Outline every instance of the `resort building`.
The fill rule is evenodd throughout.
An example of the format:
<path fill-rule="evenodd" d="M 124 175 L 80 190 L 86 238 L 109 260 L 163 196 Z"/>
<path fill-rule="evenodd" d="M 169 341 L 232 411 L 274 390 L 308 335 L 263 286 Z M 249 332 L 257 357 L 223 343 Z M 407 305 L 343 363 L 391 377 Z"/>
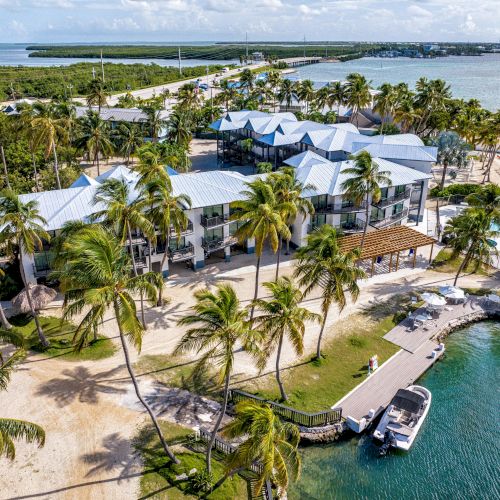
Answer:
<path fill-rule="evenodd" d="M 437 148 L 426 146 L 419 137 L 413 134 L 381 135 L 363 135 L 353 123 L 324 124 L 311 121 L 298 121 L 292 113 L 276 113 L 272 114 L 258 111 L 229 112 L 222 118 L 212 124 L 211 128 L 217 132 L 217 154 L 221 163 L 238 161 L 242 164 L 249 163 L 270 162 L 276 168 L 285 164 L 287 159 L 304 151 L 311 151 L 331 161 L 346 161 L 350 155 L 362 150 L 368 150 L 373 157 L 382 158 L 429 174 L 433 164 L 437 158 Z"/>
<path fill-rule="evenodd" d="M 230 259 L 233 254 L 254 252 L 254 240 L 238 242 L 234 235 L 239 223 L 231 219 L 233 201 L 241 200 L 247 183 L 258 176 L 245 176 L 236 172 L 216 170 L 198 173 L 171 175 L 173 195 L 186 194 L 191 200 L 191 206 L 183 206 L 190 223 L 179 237 L 172 228 L 168 249 L 165 241 L 159 235 L 152 249 L 144 235 L 137 230 L 133 231 L 134 258 L 141 272 L 150 268 L 167 276 L 174 266 L 187 266 L 195 270 L 203 267 L 208 259 Z M 311 151 L 305 151 L 288 159 L 285 164 L 297 168 L 297 177 L 305 185 L 314 186 L 304 191 L 303 196 L 311 200 L 316 210 L 315 215 L 297 219 L 293 225 L 291 244 L 296 247 L 304 244 L 307 234 L 319 225 L 330 224 L 348 234 L 363 230 L 367 204 L 356 205 L 346 198 L 341 185 L 348 177 L 343 171 L 351 165 L 352 160 L 333 162 Z M 20 195 L 23 202 L 34 200 L 38 202 L 40 213 L 47 222 L 45 229 L 55 238 L 66 222 L 76 220 L 90 222 L 92 214 L 105 208 L 93 203 L 96 191 L 101 183 L 110 178 L 123 180 L 130 186 L 131 202 L 139 195 L 135 190 L 137 174 L 124 166 L 117 166 L 95 179 L 83 175 L 68 189 Z M 387 171 L 391 179 L 391 186 L 383 186 L 381 200 L 374 204 L 368 199 L 369 231 L 421 220 L 427 193 L 429 175 L 387 160 L 376 158 L 382 170 Z M 33 283 L 46 280 L 51 270 L 52 256 L 50 243 L 46 243 L 41 252 L 36 253 L 33 258 L 23 257 L 27 279 Z M 160 268 L 166 252 L 165 265 Z"/>

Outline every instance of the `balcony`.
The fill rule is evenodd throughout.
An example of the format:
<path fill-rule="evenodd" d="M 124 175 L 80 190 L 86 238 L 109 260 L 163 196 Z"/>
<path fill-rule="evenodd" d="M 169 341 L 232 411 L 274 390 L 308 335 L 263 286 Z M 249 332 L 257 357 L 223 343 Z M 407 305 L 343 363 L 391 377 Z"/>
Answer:
<path fill-rule="evenodd" d="M 185 235 L 193 233 L 194 229 L 192 221 L 189 221 L 187 226 L 186 229 L 182 230 L 181 228 L 180 236 Z M 172 226 L 171 225 L 170 232 L 170 236 L 172 237 L 176 237 L 177 235 L 177 233 L 174 227 Z"/>
<path fill-rule="evenodd" d="M 201 225 L 205 228 L 212 228 L 224 225 L 229 223 L 230 219 L 228 215 L 221 215 L 209 217 L 205 216 L 206 215 L 201 215 Z"/>
<path fill-rule="evenodd" d="M 50 251 L 42 251 L 44 252 L 35 253 L 34 258 L 33 273 L 36 278 L 41 277 L 45 277 L 49 275 L 52 271 L 53 256 Z"/>
<path fill-rule="evenodd" d="M 237 243 L 237 238 L 233 236 L 230 236 L 226 238 L 220 238 L 212 240 L 207 240 L 204 238 L 202 238 L 202 248 L 204 248 L 206 254 L 209 254 L 221 249 L 231 246 Z"/>
<path fill-rule="evenodd" d="M 370 220 L 369 225 L 378 229 L 389 226 L 395 223 L 400 221 L 408 216 L 409 211 L 406 207 L 405 209 L 398 213 L 392 215 L 383 219 Z"/>
<path fill-rule="evenodd" d="M 368 203 L 364 202 L 358 205 L 347 205 L 341 206 L 337 205 L 328 205 L 325 207 L 321 207 L 315 208 L 315 213 L 320 214 L 335 214 L 352 213 L 361 212 L 365 211 Z"/>
<path fill-rule="evenodd" d="M 185 246 L 180 248 L 174 249 L 168 248 L 168 254 L 169 262 L 173 263 L 176 262 L 181 262 L 190 259 L 194 257 L 195 251 L 194 247 L 190 242 Z"/>
<path fill-rule="evenodd" d="M 411 189 L 407 188 L 405 191 L 396 195 L 383 199 L 376 203 L 372 203 L 372 206 L 379 208 L 383 208 L 397 203 L 410 198 L 411 193 Z"/>
<path fill-rule="evenodd" d="M 364 221 L 360 219 L 356 219 L 355 221 L 350 221 L 342 222 L 338 225 L 334 227 L 344 233 L 352 233 L 359 232 L 364 230 Z"/>
<path fill-rule="evenodd" d="M 322 226 L 325 223 L 320 223 L 316 224 L 309 224 L 307 227 L 307 233 L 309 234 L 311 233 Z"/>

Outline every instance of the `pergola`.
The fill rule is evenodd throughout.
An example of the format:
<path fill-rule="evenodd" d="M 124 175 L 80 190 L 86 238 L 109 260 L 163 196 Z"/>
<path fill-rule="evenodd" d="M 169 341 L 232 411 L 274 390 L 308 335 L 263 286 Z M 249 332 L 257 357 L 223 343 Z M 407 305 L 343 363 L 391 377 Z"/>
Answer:
<path fill-rule="evenodd" d="M 413 250 L 413 269 L 415 266 L 416 260 L 417 248 L 431 245 L 429 264 L 432 260 L 433 246 L 436 240 L 409 227 L 401 225 L 369 232 L 366 235 L 361 255 L 359 260 L 366 260 L 371 259 L 371 275 L 373 275 L 376 258 L 385 255 L 390 255 L 389 272 L 392 272 L 394 254 L 396 255 L 395 264 L 395 271 L 398 271 L 400 252 Z M 361 246 L 362 234 L 357 234 L 340 238 L 340 243 L 341 248 L 345 253 Z"/>

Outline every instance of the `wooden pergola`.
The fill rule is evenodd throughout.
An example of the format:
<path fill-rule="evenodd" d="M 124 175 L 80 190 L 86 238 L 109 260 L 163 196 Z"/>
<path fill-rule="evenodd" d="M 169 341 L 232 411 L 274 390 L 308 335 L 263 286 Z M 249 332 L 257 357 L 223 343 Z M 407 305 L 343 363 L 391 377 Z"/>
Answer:
<path fill-rule="evenodd" d="M 409 227 L 401 225 L 369 232 L 366 235 L 361 255 L 359 260 L 366 260 L 371 259 L 371 274 L 373 277 L 375 263 L 377 258 L 386 255 L 390 255 L 389 268 L 389 272 L 392 271 L 394 255 L 396 255 L 395 264 L 395 271 L 397 271 L 399 266 L 400 252 L 413 250 L 413 268 L 415 267 L 417 250 L 420 247 L 431 245 L 429 264 L 432 260 L 433 247 L 436 240 Z M 362 234 L 354 234 L 356 235 L 347 236 L 340 238 L 340 244 L 341 248 L 345 253 L 361 246 Z"/>

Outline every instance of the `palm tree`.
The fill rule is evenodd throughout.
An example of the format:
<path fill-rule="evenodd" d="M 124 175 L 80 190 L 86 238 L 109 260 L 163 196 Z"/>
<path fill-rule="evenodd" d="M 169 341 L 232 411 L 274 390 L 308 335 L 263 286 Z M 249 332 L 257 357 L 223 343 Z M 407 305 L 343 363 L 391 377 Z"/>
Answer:
<path fill-rule="evenodd" d="M 196 87 L 193 83 L 188 83 L 179 88 L 177 100 L 179 109 L 180 108 L 185 112 L 192 112 L 196 110 L 200 109 L 203 99 L 203 94 Z"/>
<path fill-rule="evenodd" d="M 414 102 L 416 108 L 420 110 L 420 119 L 416 127 L 415 132 L 417 134 L 422 134 L 425 130 L 432 114 L 441 111 L 445 111 L 446 107 L 446 103 L 451 97 L 450 86 L 446 84 L 446 82 L 440 79 L 432 80 L 423 77 L 416 81 L 415 89 L 417 91 Z"/>
<path fill-rule="evenodd" d="M 282 219 L 286 222 L 289 227 L 295 222 L 297 215 L 301 215 L 305 221 L 306 215 L 314 215 L 314 207 L 310 200 L 301 196 L 304 190 L 314 189 L 314 186 L 310 184 L 304 185 L 296 178 L 296 168 L 284 167 L 278 172 L 270 175 L 268 179 L 274 186 L 273 188 L 276 194 L 278 204 L 283 208 Z M 280 237 L 277 254 L 276 279 L 278 279 L 282 241 Z M 289 255 L 289 246 L 290 238 L 286 240 L 286 254 Z"/>
<path fill-rule="evenodd" d="M 141 276 L 131 276 L 131 260 L 121 243 L 102 226 L 84 228 L 69 237 L 64 244 L 65 259 L 54 275 L 59 279 L 61 291 L 64 295 L 64 318 L 70 318 L 85 311 L 84 316 L 75 333 L 82 337 L 94 335 L 95 325 L 103 321 L 105 315 L 109 310 L 113 310 L 125 359 L 126 366 L 138 399 L 150 416 L 166 455 L 175 463 L 180 463 L 166 443 L 155 415 L 141 393 L 132 366 L 129 353 L 128 343 L 130 343 L 140 352 L 144 328 L 137 318 L 136 307 L 132 294 L 140 290 L 145 292 L 151 301 L 156 300 L 156 290 L 153 273 L 147 273 Z"/>
<path fill-rule="evenodd" d="M 306 102 L 306 114 L 309 110 L 310 103 L 314 100 L 315 94 L 314 86 L 312 81 L 308 79 L 302 81 L 298 84 L 297 91 L 297 95 L 300 100 Z"/>
<path fill-rule="evenodd" d="M 48 347 L 49 343 L 44 334 L 39 319 L 38 314 L 34 307 L 31 295 L 31 284 L 27 279 L 25 272 L 24 261 L 25 256 L 33 257 L 36 250 L 43 250 L 43 240 L 50 241 L 50 236 L 43 227 L 48 222 L 39 214 L 38 203 L 35 199 L 24 204 L 16 193 L 6 190 L 1 194 L 0 201 L 0 245 L 5 248 L 8 255 L 18 254 L 20 273 L 24 285 L 29 306 L 36 325 L 39 339 L 43 347 Z"/>
<path fill-rule="evenodd" d="M 230 105 L 236 98 L 238 94 L 237 90 L 235 89 L 233 84 L 227 80 L 222 80 L 220 83 L 220 92 L 215 98 L 216 103 L 224 104 L 224 110 L 229 112 Z"/>
<path fill-rule="evenodd" d="M 482 186 L 478 192 L 470 194 L 466 198 L 466 202 L 471 206 L 484 209 L 487 214 L 491 216 L 494 222 L 499 223 L 500 221 L 500 186 L 493 184 L 489 184 L 485 186 Z"/>
<path fill-rule="evenodd" d="M 235 406 L 235 418 L 224 428 L 223 435 L 229 439 L 244 439 L 233 454 L 229 455 L 225 475 L 214 485 L 213 491 L 220 487 L 226 479 L 258 462 L 263 465 L 262 470 L 258 477 L 253 490 L 253 495 L 258 497 L 265 483 L 269 481 L 278 487 L 278 495 L 281 499 L 285 494 L 290 482 L 300 479 L 301 460 L 298 448 L 300 437 L 299 429 L 293 424 L 283 421 L 273 411 L 269 405 L 250 401 L 242 401 Z"/>
<path fill-rule="evenodd" d="M 341 251 L 340 246 L 335 228 L 329 225 L 323 225 L 308 236 L 307 245 L 298 249 L 297 253 L 298 261 L 293 275 L 299 279 L 299 286 L 305 287 L 304 297 L 317 288 L 321 289 L 322 295 L 321 309 L 322 313 L 322 322 L 317 345 L 316 358 L 320 360 L 321 352 L 321 342 L 331 304 L 336 303 L 340 312 L 344 309 L 346 302 L 346 291 L 355 302 L 359 294 L 358 280 L 366 277 L 365 272 L 355 264 L 360 256 L 360 250 L 355 250 L 345 253 Z"/>
<path fill-rule="evenodd" d="M 394 113 L 394 121 L 401 125 L 402 132 L 406 133 L 410 131 L 413 125 L 419 116 L 418 112 L 415 109 L 413 103 L 411 99 L 404 99 L 399 101 L 395 104 Z"/>
<path fill-rule="evenodd" d="M 329 91 L 328 101 L 327 102 L 330 108 L 337 104 L 337 120 L 340 115 L 340 107 L 345 104 L 346 100 L 346 93 L 344 85 L 341 81 L 334 81 L 328 85 Z"/>
<path fill-rule="evenodd" d="M 271 296 L 268 300 L 256 299 L 251 304 L 252 308 L 256 308 L 259 314 L 252 321 L 257 331 L 261 331 L 265 337 L 261 350 L 262 356 L 258 363 L 260 369 L 264 368 L 270 355 L 277 349 L 276 359 L 275 374 L 282 400 L 286 401 L 288 398 L 280 378 L 280 363 L 282 346 L 285 337 L 289 340 L 297 356 L 302 356 L 304 347 L 303 340 L 305 329 L 305 322 L 310 321 L 319 321 L 319 315 L 299 306 L 303 296 L 302 292 L 293 283 L 289 277 L 282 277 L 273 282 L 267 282 L 262 285 L 270 292 Z"/>
<path fill-rule="evenodd" d="M 271 184 L 261 179 L 258 179 L 252 182 L 246 183 L 249 189 L 242 192 L 246 199 L 234 202 L 232 206 L 235 210 L 232 218 L 241 222 L 235 234 L 239 241 L 243 242 L 249 239 L 255 239 L 255 251 L 257 258 L 254 299 L 257 299 L 258 293 L 260 263 L 265 242 L 269 241 L 272 250 L 275 254 L 279 245 L 280 238 L 289 239 L 291 235 L 288 227 L 282 217 L 284 207 L 280 205 Z M 252 307 L 250 316 L 253 318 L 254 307 Z"/>
<path fill-rule="evenodd" d="M 372 100 L 370 92 L 370 82 L 368 82 L 364 76 L 358 73 L 352 73 L 347 76 L 345 86 L 346 104 L 352 108 L 351 122 L 355 117 L 356 121 L 356 126 L 358 126 L 358 113 L 369 105 Z"/>
<path fill-rule="evenodd" d="M 288 79 L 283 79 L 278 91 L 277 96 L 280 103 L 285 103 L 287 111 L 289 109 L 292 103 L 293 98 L 296 92 L 296 83 Z"/>
<path fill-rule="evenodd" d="M 189 150 L 189 146 L 192 139 L 191 120 L 189 113 L 187 113 L 180 108 L 175 107 L 171 112 L 168 121 L 168 136 L 169 140 L 184 148 L 184 149 Z"/>
<path fill-rule="evenodd" d="M 500 233 L 498 230 L 492 229 L 492 216 L 485 210 L 481 208 L 470 208 L 449 220 L 444 229 L 444 233 L 448 238 L 447 244 L 452 250 L 451 258 L 456 258 L 465 253 L 455 276 L 454 285 L 456 285 L 459 277 L 463 270 L 467 269 L 470 263 L 475 263 L 475 271 L 483 264 L 490 265 L 492 261 L 492 256 L 498 256 L 498 249 L 492 243 L 492 238 L 498 237 Z"/>
<path fill-rule="evenodd" d="M 65 120 L 57 115 L 57 111 L 55 105 L 38 102 L 33 105 L 34 115 L 31 124 L 34 130 L 36 145 L 45 145 L 45 154 L 47 158 L 52 153 L 54 161 L 54 170 L 56 181 L 57 189 L 61 189 L 61 185 L 59 175 L 59 169 L 57 153 L 57 142 L 67 139 L 67 131 L 65 127 Z"/>
<path fill-rule="evenodd" d="M 139 175 L 138 186 L 143 186 L 154 180 L 159 180 L 165 184 L 171 190 L 171 181 L 164 164 L 161 151 L 153 145 L 153 147 L 146 145 L 138 151 L 139 160 L 138 164 L 133 168 Z"/>
<path fill-rule="evenodd" d="M 116 142 L 117 148 L 124 156 L 126 159 L 126 164 L 129 165 L 131 157 L 143 143 L 143 136 L 138 126 L 134 124 L 122 123 L 112 132 Z"/>
<path fill-rule="evenodd" d="M 277 94 L 282 84 L 283 80 L 279 71 L 273 70 L 269 70 L 267 78 L 267 82 L 269 85 L 272 97 L 273 103 L 273 111 L 276 112 L 276 102 Z"/>
<path fill-rule="evenodd" d="M 150 132 L 149 132 L 153 143 L 158 142 L 159 135 L 166 124 L 166 122 L 162 115 L 162 110 L 161 103 L 152 100 L 144 103 L 139 108 L 146 114 L 147 118 L 147 124 Z"/>
<path fill-rule="evenodd" d="M 110 137 L 110 127 L 108 122 L 102 119 L 98 113 L 94 111 L 88 111 L 86 115 L 80 120 L 80 135 L 76 141 L 76 145 L 86 149 L 92 162 L 97 165 L 97 174 L 100 175 L 100 155 L 110 155 L 113 151 L 114 147 Z"/>
<path fill-rule="evenodd" d="M 449 165 L 454 165 L 461 169 L 467 165 L 467 155 L 470 148 L 465 142 L 460 139 L 459 135 L 455 132 L 442 132 L 434 143 L 438 148 L 437 162 L 443 166 L 443 171 L 439 189 L 444 189 L 447 170 Z"/>
<path fill-rule="evenodd" d="M 36 135 L 34 128 L 32 126 L 32 122 L 35 115 L 33 108 L 33 106 L 23 103 L 17 106 L 17 110 L 19 113 L 18 126 L 21 133 L 27 140 L 32 162 L 33 174 L 35 185 L 35 191 L 39 191 L 39 179 L 36 158 L 36 154 L 38 147 Z"/>
<path fill-rule="evenodd" d="M 363 234 L 360 246 L 361 251 L 363 248 L 370 217 L 370 196 L 371 198 L 371 203 L 377 203 L 381 197 L 381 193 L 380 184 L 391 185 L 390 172 L 386 171 L 380 171 L 379 166 L 367 151 L 362 151 L 353 157 L 353 166 L 343 170 L 343 174 L 347 174 L 350 177 L 342 183 L 341 187 L 345 192 L 345 196 L 353 201 L 355 204 L 360 205 L 364 202 L 366 203 L 365 218 Z"/>
<path fill-rule="evenodd" d="M 185 210 L 191 208 L 191 200 L 189 196 L 184 194 L 174 195 L 170 186 L 159 179 L 151 182 L 145 185 L 144 191 L 149 193 L 150 210 L 146 214 L 156 227 L 160 237 L 165 243 L 165 249 L 160 266 L 160 270 L 163 271 L 168 255 L 172 235 L 175 234 L 178 242 L 180 241 L 181 235 L 187 228 L 190 221 L 186 214 Z M 162 305 L 162 293 L 160 289 L 158 305 Z"/>
<path fill-rule="evenodd" d="M 108 179 L 96 189 L 93 201 L 95 205 L 102 204 L 105 208 L 93 214 L 91 218 L 93 221 L 102 220 L 105 226 L 113 228 L 114 232 L 123 246 L 127 242 L 132 263 L 134 276 L 138 276 L 137 266 L 135 257 L 132 233 L 132 227 L 140 230 L 150 241 L 155 242 L 156 237 L 153 225 L 144 214 L 144 210 L 147 205 L 143 199 L 139 199 L 133 202 L 130 201 L 131 196 L 130 189 L 125 180 Z M 146 327 L 144 312 L 143 296 L 141 292 L 141 317 L 144 328 Z"/>
<path fill-rule="evenodd" d="M 106 90 L 102 79 L 96 78 L 91 81 L 89 92 L 87 96 L 87 104 L 90 109 L 93 105 L 98 107 L 98 113 L 100 116 L 101 108 L 107 105 L 107 99 L 109 95 Z"/>
<path fill-rule="evenodd" d="M 373 110 L 379 114 L 381 118 L 381 123 L 379 131 L 380 134 L 383 134 L 384 125 L 385 123 L 393 113 L 396 96 L 395 90 L 393 86 L 388 83 L 383 83 L 379 88 L 379 93 L 375 96 L 374 100 L 374 104 Z"/>
<path fill-rule="evenodd" d="M 0 418 L 0 457 L 4 457 L 10 460 L 14 460 L 16 451 L 14 441 L 23 439 L 28 443 L 37 443 L 39 448 L 43 447 L 45 443 L 45 432 L 41 427 L 33 423 L 21 420 L 6 418 Z M 23 356 L 22 350 L 17 350 L 5 362 L 0 353 L 0 390 L 5 390 L 10 379 L 11 373 L 15 365 Z"/>
<path fill-rule="evenodd" d="M 249 92 L 254 88 L 255 82 L 255 76 L 253 72 L 249 69 L 247 68 L 242 70 L 239 80 L 240 84 L 240 87 L 248 92 Z"/>
<path fill-rule="evenodd" d="M 195 292 L 196 303 L 192 308 L 193 313 L 182 318 L 178 322 L 178 326 L 191 326 L 184 335 L 175 349 L 174 354 L 185 353 L 193 350 L 201 356 L 195 367 L 195 372 L 204 373 L 209 365 L 218 367 L 218 382 L 224 385 L 224 395 L 222 407 L 212 432 L 211 438 L 207 448 L 206 463 L 207 470 L 211 472 L 211 452 L 224 415 L 226 411 L 230 386 L 230 381 L 234 366 L 234 351 L 239 344 L 246 345 L 250 337 L 251 331 L 247 320 L 248 312 L 242 308 L 234 288 L 228 284 L 219 284 L 214 292 L 204 289 Z"/>
<path fill-rule="evenodd" d="M 9 189 L 11 189 L 8 172 L 7 165 L 4 148 L 4 143 L 5 139 L 8 134 L 11 125 L 10 121 L 6 115 L 2 113 L 2 116 L 0 116 L 0 154 L 2 162 L 4 172 L 5 182 L 5 186 Z"/>

